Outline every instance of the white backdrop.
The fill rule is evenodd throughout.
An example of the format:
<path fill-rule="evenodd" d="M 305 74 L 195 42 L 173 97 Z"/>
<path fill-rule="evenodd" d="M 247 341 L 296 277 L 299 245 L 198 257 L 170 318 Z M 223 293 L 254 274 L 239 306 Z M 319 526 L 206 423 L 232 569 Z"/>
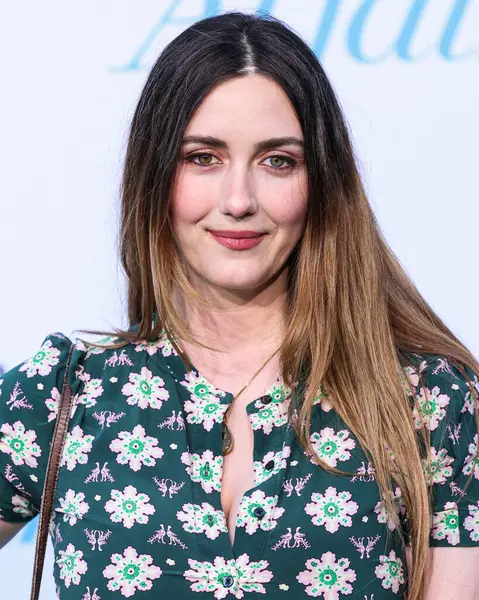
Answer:
<path fill-rule="evenodd" d="M 428 302 L 475 354 L 479 357 L 479 322 L 477 311 L 479 294 L 478 247 L 479 193 L 479 0 L 267 0 L 230 2 L 217 0 L 116 0 L 64 2 L 57 0 L 0 0 L 0 173 L 1 206 L 0 219 L 1 292 L 0 299 L 0 364 L 6 370 L 33 354 L 49 332 L 60 331 L 71 336 L 73 329 L 125 326 L 122 280 L 116 250 L 119 181 L 128 123 L 149 69 L 164 45 L 196 20 L 226 10 L 267 10 L 288 23 L 311 44 L 333 82 L 348 119 L 370 199 L 386 238 Z M 33 522 L 0 555 L 0 600 L 27 599 L 35 529 Z M 43 600 L 56 597 L 49 573 L 44 578 Z"/>

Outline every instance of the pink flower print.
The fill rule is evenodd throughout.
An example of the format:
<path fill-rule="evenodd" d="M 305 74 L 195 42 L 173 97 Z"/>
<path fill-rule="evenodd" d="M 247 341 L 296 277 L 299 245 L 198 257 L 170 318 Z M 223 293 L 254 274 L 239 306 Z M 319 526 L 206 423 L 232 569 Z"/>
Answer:
<path fill-rule="evenodd" d="M 427 485 L 436 484 L 443 484 L 446 482 L 447 478 L 452 476 L 453 470 L 452 465 L 454 461 L 454 458 L 450 456 L 445 448 L 443 448 L 438 451 L 433 447 L 431 447 L 429 460 L 427 459 L 422 459 L 423 468 L 426 477 Z"/>
<path fill-rule="evenodd" d="M 92 355 L 97 355 L 102 354 L 111 349 L 107 345 L 120 341 L 119 338 L 112 336 L 107 336 L 95 342 L 104 346 L 93 346 L 87 342 L 79 341 L 76 344 L 76 348 L 81 351 L 86 353 L 85 360 L 86 360 Z"/>
<path fill-rule="evenodd" d="M 274 451 L 268 452 L 261 461 L 254 461 L 253 468 L 254 466 L 254 481 L 255 485 L 259 485 L 274 475 L 275 475 L 282 469 L 286 468 L 286 459 L 290 456 L 291 450 L 290 446 L 285 445 L 282 450 L 275 453 Z M 265 467 L 270 466 L 272 460 L 275 466 L 271 469 Z"/>
<path fill-rule="evenodd" d="M 266 496 L 264 491 L 260 490 L 256 490 L 249 496 L 244 496 L 239 507 L 236 524 L 237 527 L 244 527 L 246 532 L 250 535 L 254 534 L 259 528 L 265 531 L 270 530 L 277 526 L 277 521 L 282 515 L 285 509 L 276 506 L 278 498 L 277 496 Z"/>
<path fill-rule="evenodd" d="M 156 409 L 160 409 L 164 400 L 169 399 L 169 393 L 164 387 L 164 382 L 162 378 L 158 376 L 154 376 L 146 366 L 142 368 L 140 373 L 129 373 L 129 382 L 123 386 L 121 391 L 127 398 L 126 400 L 129 405 L 134 405 L 138 404 L 139 408 L 145 409 L 149 407 Z"/>
<path fill-rule="evenodd" d="M 184 530 L 191 533 L 204 533 L 210 539 L 214 540 L 222 533 L 228 532 L 224 515 L 223 510 L 217 510 L 211 505 L 205 502 L 200 505 L 187 503 L 182 506 L 183 510 L 176 513 L 177 518 L 182 521 Z"/>
<path fill-rule="evenodd" d="M 85 496 L 83 492 L 75 493 L 75 490 L 69 489 L 66 493 L 64 498 L 59 498 L 60 507 L 56 509 L 56 512 L 63 513 L 63 521 L 69 523 L 69 525 L 75 525 L 77 521 L 82 519 L 89 509 L 89 503 L 84 502 Z"/>
<path fill-rule="evenodd" d="M 108 579 L 107 588 L 111 591 L 120 591 L 122 595 L 128 598 L 135 595 L 136 591 L 147 591 L 151 589 L 153 584 L 152 580 L 159 578 L 162 574 L 162 570 L 158 567 L 152 564 L 153 559 L 150 555 L 144 554 L 138 555 L 138 551 L 129 545 L 121 554 L 117 553 L 110 556 L 111 563 L 103 571 L 103 576 Z"/>
<path fill-rule="evenodd" d="M 12 498 L 13 512 L 20 515 L 21 517 L 26 518 L 34 516 L 34 512 L 32 503 L 28 500 L 19 495 L 14 495 Z"/>
<path fill-rule="evenodd" d="M 192 400 L 186 400 L 184 404 L 184 408 L 187 414 L 187 422 L 194 424 L 202 424 L 206 431 L 211 431 L 215 423 L 221 423 L 224 415 L 229 405 L 223 405 L 214 398 L 207 397 L 202 399 L 200 398 L 192 397 Z"/>
<path fill-rule="evenodd" d="M 470 389 L 466 394 L 464 398 L 464 403 L 461 409 L 461 413 L 469 412 L 470 414 L 474 415 L 475 409 L 475 403 L 474 399 L 471 394 Z M 479 381 L 478 377 L 474 374 L 474 379 L 471 383 L 475 389 L 477 395 L 479 395 Z"/>
<path fill-rule="evenodd" d="M 319 434 L 315 431 L 311 436 L 311 441 L 313 448 L 320 459 L 330 466 L 335 467 L 339 461 L 348 461 L 351 455 L 350 450 L 354 449 L 356 445 L 354 439 L 350 438 L 348 430 L 341 430 L 336 433 L 333 428 L 327 427 L 321 430 Z"/>
<path fill-rule="evenodd" d="M 167 357 L 171 355 L 176 356 L 178 355 L 176 351 L 165 330 L 163 330 L 160 337 L 159 342 L 159 346 L 161 350 L 163 356 Z M 174 337 L 173 339 L 177 344 L 177 341 Z"/>
<path fill-rule="evenodd" d="M 262 583 L 270 582 L 273 577 L 273 573 L 265 568 L 269 565 L 267 561 L 249 562 L 248 554 L 242 554 L 236 559 L 226 560 L 219 556 L 215 557 L 214 562 L 204 562 L 188 559 L 190 569 L 185 571 L 183 575 L 188 581 L 192 582 L 191 589 L 196 592 L 211 592 L 217 600 L 221 600 L 230 594 L 237 598 L 244 598 L 244 592 L 252 591 L 263 594 L 267 593 Z"/>
<path fill-rule="evenodd" d="M 392 497 L 393 503 L 396 509 L 396 514 L 392 515 L 388 512 L 386 503 L 384 499 L 384 494 L 382 495 L 383 499 L 376 504 L 374 510 L 377 515 L 377 521 L 380 523 L 387 523 L 388 529 L 393 530 L 395 529 L 398 523 L 398 514 L 405 514 L 406 508 L 402 500 L 402 496 L 400 488 L 396 487 L 394 495 L 390 492 L 389 492 Z"/>
<path fill-rule="evenodd" d="M 16 421 L 13 426 L 5 422 L 0 428 L 0 433 L 4 435 L 0 437 L 0 451 L 10 455 L 14 464 L 19 466 L 25 464 L 30 467 L 37 467 L 38 463 L 37 459 L 42 453 L 40 446 L 35 442 L 37 435 L 34 430 L 26 430 L 24 424 L 20 421 Z"/>
<path fill-rule="evenodd" d="M 391 589 L 396 595 L 399 591 L 400 585 L 404 583 L 405 581 L 402 563 L 400 558 L 396 556 L 395 551 L 391 550 L 388 556 L 382 554 L 379 558 L 380 564 L 376 566 L 375 573 L 378 578 L 382 580 L 381 584 L 384 589 Z"/>
<path fill-rule="evenodd" d="M 285 383 L 280 375 L 275 382 L 270 386 L 265 395 L 270 397 L 273 405 L 282 403 L 289 398 L 289 396 L 291 393 L 291 389 Z M 255 401 L 254 406 L 257 408 L 262 408 L 264 405 L 263 400 L 259 399 Z"/>
<path fill-rule="evenodd" d="M 225 397 L 225 392 L 216 388 L 211 384 L 202 376 L 193 371 L 191 371 L 185 374 L 184 380 L 180 382 L 190 393 L 191 397 L 191 400 L 209 400 L 218 402 L 218 398 Z"/>
<path fill-rule="evenodd" d="M 157 339 L 156 340 L 152 340 L 137 342 L 135 344 L 135 352 L 141 352 L 146 351 L 149 356 L 151 356 L 155 354 L 161 346 L 161 341 Z"/>
<path fill-rule="evenodd" d="M 216 556 L 213 563 L 207 561 L 203 562 L 197 561 L 193 559 L 188 559 L 190 569 L 186 570 L 183 574 L 186 580 L 193 582 L 190 587 L 192 591 L 201 593 L 208 592 L 213 593 L 216 599 L 220 600 L 230 594 L 237 598 L 241 598 L 245 595 L 239 588 L 234 559 L 225 561 L 224 557 Z"/>
<path fill-rule="evenodd" d="M 449 404 L 450 398 L 448 395 L 439 393 L 442 391 L 436 385 L 432 390 L 421 388 L 419 395 L 416 395 L 417 404 L 413 410 L 413 416 L 416 429 L 420 429 L 423 425 L 431 431 L 435 430 L 440 422 L 446 414 L 445 407 Z"/>
<path fill-rule="evenodd" d="M 61 466 L 65 465 L 69 471 L 73 470 L 77 464 L 86 464 L 88 461 L 88 454 L 92 448 L 93 435 L 84 435 L 83 431 L 80 426 L 76 425 L 70 433 L 68 431 L 62 458 Z"/>
<path fill-rule="evenodd" d="M 158 439 L 151 436 L 147 436 L 145 430 L 141 425 L 136 425 L 132 432 L 123 431 L 119 432 L 118 437 L 111 442 L 109 446 L 110 450 L 119 454 L 116 458 L 117 463 L 124 465 L 128 464 L 133 471 L 139 471 L 143 465 L 151 467 L 156 465 L 156 459 L 162 458 L 164 454 L 164 450 L 158 446 Z"/>
<path fill-rule="evenodd" d="M 329 533 L 334 533 L 338 530 L 340 526 L 351 527 L 352 523 L 351 516 L 357 513 L 359 507 L 357 503 L 351 500 L 351 495 L 348 491 L 338 492 L 336 488 L 331 486 L 326 489 L 325 494 L 313 493 L 311 497 L 312 502 L 306 505 L 305 512 L 312 517 L 313 524 L 319 526 L 324 525 L 326 529 Z"/>
<path fill-rule="evenodd" d="M 188 474 L 193 482 L 199 482 L 201 486 L 206 493 L 210 493 L 214 491 L 221 491 L 221 473 L 223 461 L 223 456 L 214 456 L 211 450 L 205 450 L 201 455 L 187 452 L 183 452 L 181 456 L 182 463 L 186 465 L 186 470 Z"/>
<path fill-rule="evenodd" d="M 101 396 L 104 390 L 102 386 L 102 380 L 95 378 L 92 379 L 89 373 L 84 372 L 77 377 L 84 383 L 83 391 L 75 397 L 75 404 L 83 404 L 89 408 L 97 404 L 97 398 Z"/>
<path fill-rule="evenodd" d="M 58 413 L 58 408 L 61 395 L 60 391 L 55 387 L 53 387 L 50 394 L 50 398 L 45 399 L 45 404 L 50 412 L 48 416 L 48 422 L 50 422 L 56 418 Z"/>
<path fill-rule="evenodd" d="M 290 403 L 290 399 L 287 399 L 279 404 L 272 403 L 256 413 L 250 413 L 250 419 L 253 431 L 262 429 L 265 434 L 270 435 L 274 427 L 281 427 L 287 423 L 288 419 L 288 410 Z"/>
<path fill-rule="evenodd" d="M 470 443 L 468 447 L 469 454 L 466 459 L 462 470 L 464 474 L 469 475 L 474 470 L 474 478 L 479 480 L 479 457 L 474 458 L 477 451 L 478 435 L 476 434 L 473 439 L 473 442 Z"/>
<path fill-rule="evenodd" d="M 262 594 L 266 594 L 266 590 L 263 584 L 271 581 L 273 577 L 273 573 L 267 569 L 269 564 L 268 561 L 256 561 L 250 562 L 249 556 L 245 553 L 244 553 L 235 560 L 235 569 L 237 574 L 240 590 L 240 591 L 261 593 Z"/>
<path fill-rule="evenodd" d="M 75 547 L 69 542 L 65 551 L 59 551 L 59 558 L 55 561 L 60 568 L 60 579 L 64 580 L 65 587 L 69 588 L 72 583 L 75 585 L 79 585 L 81 580 L 81 575 L 85 574 L 87 570 L 87 564 L 83 559 L 83 552 L 75 549 Z"/>
<path fill-rule="evenodd" d="M 431 534 L 434 539 L 441 540 L 447 540 L 450 545 L 454 546 L 458 544 L 460 540 L 459 523 L 459 517 L 457 504 L 453 502 L 447 502 L 444 507 L 444 510 L 433 514 L 433 525 Z"/>
<path fill-rule="evenodd" d="M 111 514 L 110 518 L 113 522 L 118 523 L 122 522 L 124 527 L 130 529 L 135 523 L 144 524 L 148 523 L 149 519 L 147 515 L 151 515 L 156 512 L 154 506 L 148 502 L 150 499 L 148 495 L 143 493 L 138 493 L 135 487 L 130 485 L 124 488 L 123 492 L 115 489 L 111 491 L 111 499 L 105 505 L 105 510 Z"/>
<path fill-rule="evenodd" d="M 58 412 L 58 408 L 61 394 L 57 387 L 53 387 L 50 393 L 50 397 L 45 400 L 45 404 L 50 412 L 48 416 L 48 423 L 56 419 Z M 71 409 L 70 418 L 75 414 L 77 406 L 75 397 Z"/>
<path fill-rule="evenodd" d="M 314 597 L 323 596 L 324 600 L 339 600 L 340 595 L 347 595 L 352 593 L 353 587 L 350 583 L 356 581 L 356 574 L 353 569 L 349 569 L 350 561 L 346 558 L 341 558 L 336 561 L 335 553 L 329 552 L 322 554 L 320 559 L 314 558 L 307 560 L 305 564 L 306 569 L 298 574 L 296 578 L 299 582 L 306 586 L 306 594 Z"/>
<path fill-rule="evenodd" d="M 470 539 L 475 542 L 479 542 L 479 502 L 468 506 L 469 514 L 464 521 L 464 528 L 470 532 Z"/>
<path fill-rule="evenodd" d="M 48 375 L 52 371 L 52 367 L 59 363 L 60 350 L 54 347 L 51 340 L 47 339 L 35 356 L 25 362 L 19 369 L 20 372 L 26 372 L 28 379 L 36 375 L 44 376 Z"/>

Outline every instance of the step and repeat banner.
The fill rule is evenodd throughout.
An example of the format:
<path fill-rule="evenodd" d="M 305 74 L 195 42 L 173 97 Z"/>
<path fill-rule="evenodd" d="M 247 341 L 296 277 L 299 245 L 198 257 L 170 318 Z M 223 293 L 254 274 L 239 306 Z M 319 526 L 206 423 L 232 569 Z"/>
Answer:
<path fill-rule="evenodd" d="M 479 0 L 268 0 L 227 2 L 219 0 L 90 0 L 63 2 L 56 0 L 0 1 L 1 94 L 0 99 L 0 247 L 1 267 L 0 324 L 0 369 L 5 371 L 34 354 L 47 334 L 56 330 L 72 336 L 75 329 L 125 326 L 124 283 L 117 255 L 118 192 L 129 121 L 147 74 L 161 49 L 185 28 L 202 18 L 230 10 L 266 11 L 285 21 L 311 45 L 332 80 L 348 120 L 370 200 L 387 240 L 426 299 L 453 330 L 479 357 L 479 321 L 477 313 L 479 293 Z M 28 598 L 37 520 L 28 524 L 0 554 L 0 600 Z M 50 548 L 41 599 L 55 599 Z M 78 600 L 92 600 L 86 596 L 78 591 Z"/>

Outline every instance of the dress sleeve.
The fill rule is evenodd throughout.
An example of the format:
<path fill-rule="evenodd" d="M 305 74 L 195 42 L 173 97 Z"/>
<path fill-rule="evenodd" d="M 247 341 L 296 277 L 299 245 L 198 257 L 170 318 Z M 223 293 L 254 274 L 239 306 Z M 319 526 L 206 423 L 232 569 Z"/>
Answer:
<path fill-rule="evenodd" d="M 417 389 L 417 405 L 413 412 L 416 428 L 420 427 L 422 422 L 430 432 L 430 447 L 429 458 L 425 458 L 423 463 L 427 481 L 431 488 L 433 518 L 430 536 L 430 546 L 479 546 L 479 460 L 476 456 L 478 444 L 478 431 L 474 406 L 475 402 L 469 384 L 479 393 L 479 382 L 477 377 L 468 367 L 464 368 L 466 378 L 459 370 L 443 357 L 436 357 L 423 365 L 422 382 Z"/>
<path fill-rule="evenodd" d="M 3 374 L 0 379 L 0 519 L 10 522 L 24 522 L 32 519 L 39 512 L 47 463 L 68 356 L 72 341 L 61 333 L 54 333 L 47 336 L 38 352 L 32 357 Z"/>

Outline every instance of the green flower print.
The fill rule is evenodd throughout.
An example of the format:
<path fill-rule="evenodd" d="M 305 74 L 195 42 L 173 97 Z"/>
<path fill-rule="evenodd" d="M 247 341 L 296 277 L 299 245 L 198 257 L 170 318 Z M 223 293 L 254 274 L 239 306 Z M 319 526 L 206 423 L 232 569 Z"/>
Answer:
<path fill-rule="evenodd" d="M 444 507 L 444 510 L 433 514 L 433 525 L 431 534 L 434 539 L 441 540 L 446 540 L 450 545 L 454 546 L 458 544 L 460 540 L 459 523 L 459 517 L 457 504 L 453 502 L 447 502 Z"/>
<path fill-rule="evenodd" d="M 27 377 L 30 378 L 36 375 L 45 376 L 51 372 L 53 367 L 59 363 L 60 350 L 54 347 L 51 340 L 46 340 L 39 351 L 36 353 L 34 357 L 26 361 L 19 369 L 20 372 L 26 372 Z"/>

